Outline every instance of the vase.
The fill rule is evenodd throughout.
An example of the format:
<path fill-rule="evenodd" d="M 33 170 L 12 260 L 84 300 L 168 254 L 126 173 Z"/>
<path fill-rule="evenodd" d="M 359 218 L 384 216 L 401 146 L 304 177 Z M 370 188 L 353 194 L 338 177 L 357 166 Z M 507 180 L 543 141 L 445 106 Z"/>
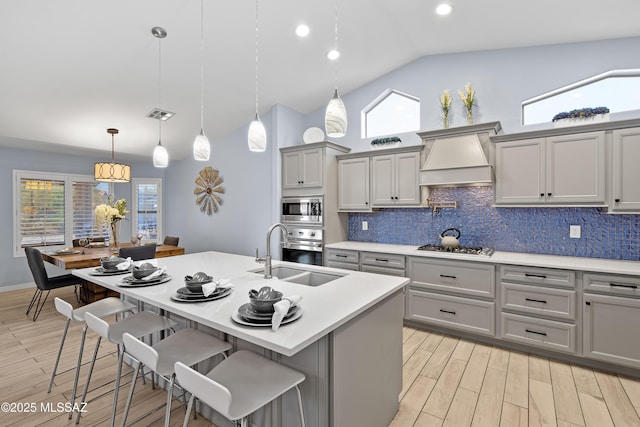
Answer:
<path fill-rule="evenodd" d="M 113 222 L 110 224 L 109 231 L 109 235 L 110 247 L 113 248 L 118 248 L 118 222 Z"/>
<path fill-rule="evenodd" d="M 442 127 L 445 129 L 449 128 L 449 122 L 448 115 L 445 115 L 443 116 Z"/>
<path fill-rule="evenodd" d="M 473 125 L 473 114 L 472 110 L 468 110 L 467 113 L 467 125 Z"/>

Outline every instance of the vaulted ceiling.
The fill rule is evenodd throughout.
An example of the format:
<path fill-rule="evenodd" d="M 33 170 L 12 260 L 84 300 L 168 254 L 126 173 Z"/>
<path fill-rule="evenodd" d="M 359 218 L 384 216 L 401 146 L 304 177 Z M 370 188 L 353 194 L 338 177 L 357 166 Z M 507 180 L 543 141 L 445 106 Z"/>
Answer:
<path fill-rule="evenodd" d="M 196 0 L 3 0 L 0 4 L 0 135 L 38 143 L 23 142 L 41 149 L 111 150 L 106 127 L 120 128 L 115 150 L 124 155 L 149 157 L 158 140 L 158 122 L 145 116 L 158 105 L 177 114 L 163 125 L 162 140 L 174 159 L 190 156 L 192 142 L 200 127 L 200 2 Z M 424 55 L 640 36 L 640 4 L 637 0 L 575 1 L 452 0 L 453 13 L 446 17 L 435 15 L 436 0 L 339 0 L 339 87 L 344 94 Z M 333 92 L 335 68 L 324 56 L 334 43 L 334 0 L 259 0 L 259 98 L 261 114 L 279 103 L 305 114 L 326 104 Z M 255 105 L 255 2 L 250 0 L 222 1 L 204 0 L 205 131 L 212 142 L 253 120 Z M 158 97 L 158 40 L 150 33 L 153 26 L 165 27 L 169 35 L 162 42 L 162 104 Z M 293 33 L 298 23 L 307 23 L 312 31 L 306 38 L 299 38 Z"/>

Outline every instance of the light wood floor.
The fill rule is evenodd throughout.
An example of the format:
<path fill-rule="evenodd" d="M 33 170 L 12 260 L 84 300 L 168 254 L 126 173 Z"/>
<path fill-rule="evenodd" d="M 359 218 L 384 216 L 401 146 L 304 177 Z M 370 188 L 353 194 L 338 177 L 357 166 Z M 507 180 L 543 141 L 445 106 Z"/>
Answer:
<path fill-rule="evenodd" d="M 404 328 L 404 367 L 400 409 L 391 426 L 397 427 L 452 426 L 503 426 L 508 427 L 554 425 L 561 427 L 584 426 L 640 426 L 640 381 L 534 356 L 416 329 Z M 65 414 L 41 410 L 41 403 L 68 403 L 73 378 L 71 372 L 58 376 L 50 394 L 46 390 L 65 320 L 56 312 L 52 302 L 54 294 L 75 303 L 72 289 L 63 289 L 52 292 L 45 308 L 36 323 L 24 314 L 33 290 L 23 290 L 0 293 L 0 402 L 35 404 L 37 411 L 30 413 L 0 413 L 0 426 L 59 426 L 74 425 Z M 166 402 L 166 392 L 153 389 L 148 381 L 146 386 L 138 384 L 129 420 L 133 420 Z M 90 403 L 79 425 L 100 426 L 109 424 L 112 394 Z M 61 369 L 67 369 L 75 364 L 82 325 L 73 323 L 67 338 Z M 92 384 L 98 384 L 113 378 L 115 374 L 116 357 L 111 356 L 97 362 Z M 181 425 L 184 413 L 175 401 L 170 425 Z M 95 344 L 96 336 L 89 331 L 85 354 L 88 360 Z M 120 392 L 119 415 L 126 400 L 128 386 Z M 189 426 L 213 426 L 201 416 Z M 159 412 L 138 425 L 146 425 L 163 414 Z M 100 352 L 108 352 L 110 344 L 105 344 Z M 80 381 L 84 385 L 85 368 Z M 159 420 L 151 425 L 163 425 Z"/>

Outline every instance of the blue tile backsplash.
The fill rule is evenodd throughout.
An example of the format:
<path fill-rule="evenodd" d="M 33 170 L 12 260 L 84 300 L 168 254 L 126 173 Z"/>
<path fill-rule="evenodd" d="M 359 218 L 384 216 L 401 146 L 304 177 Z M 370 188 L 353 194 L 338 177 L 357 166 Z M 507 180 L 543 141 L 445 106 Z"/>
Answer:
<path fill-rule="evenodd" d="M 455 188 L 430 188 L 430 197 L 436 201 L 457 201 L 459 207 L 442 209 L 435 215 L 430 208 L 386 209 L 369 213 L 349 213 L 348 240 L 356 241 L 410 245 L 439 244 L 439 234 L 447 228 L 454 227 L 461 229 L 460 245 L 489 247 L 499 251 L 601 258 L 624 260 L 640 260 L 640 215 L 633 214 L 619 215 L 608 214 L 601 208 L 493 208 L 493 187 L 459 187 Z M 569 225 L 579 225 L 581 229 L 581 239 L 569 238 Z M 368 221 L 369 231 L 362 231 L 362 221 Z"/>

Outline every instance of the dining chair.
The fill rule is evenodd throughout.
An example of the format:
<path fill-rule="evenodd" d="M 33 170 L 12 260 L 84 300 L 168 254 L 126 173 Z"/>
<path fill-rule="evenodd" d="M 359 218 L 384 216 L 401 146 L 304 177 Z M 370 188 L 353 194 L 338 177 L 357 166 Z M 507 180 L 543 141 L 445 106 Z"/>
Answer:
<path fill-rule="evenodd" d="M 78 287 L 87 282 L 71 274 L 67 274 L 51 277 L 48 276 L 40 250 L 30 247 L 26 247 L 25 252 L 28 264 L 36 285 L 36 289 L 25 314 L 28 316 L 32 309 L 35 309 L 32 321 L 36 321 L 46 301 L 51 290 L 69 286 L 76 286 L 75 292 L 76 298 L 80 302 L 79 296 Z M 44 300 L 42 297 L 44 293 Z"/>
<path fill-rule="evenodd" d="M 137 361 L 126 404 L 121 425 L 125 426 L 139 371 L 143 365 L 162 377 L 169 385 L 165 413 L 165 427 L 169 426 L 175 381 L 175 373 L 174 368 L 175 362 L 180 361 L 190 367 L 220 354 L 226 357 L 226 353 L 232 348 L 231 344 L 194 328 L 188 328 L 180 330 L 151 346 L 139 340 L 128 333 L 123 334 L 125 353 Z"/>
<path fill-rule="evenodd" d="M 299 384 L 305 380 L 305 375 L 292 369 L 246 350 L 241 350 L 234 353 L 225 359 L 210 371 L 206 376 L 192 369 L 179 361 L 175 364 L 175 372 L 178 383 L 191 394 L 184 420 L 183 427 L 187 426 L 195 398 L 200 400 L 234 423 L 239 420 L 242 427 L 249 427 L 249 415 L 282 395 L 292 388 L 296 388 L 301 425 L 305 426 L 304 415 Z"/>
<path fill-rule="evenodd" d="M 164 245 L 177 246 L 178 246 L 179 241 L 179 237 L 173 236 L 165 236 L 163 243 Z"/>
<path fill-rule="evenodd" d="M 56 297 L 54 301 L 57 311 L 66 317 L 66 321 L 50 380 L 47 393 L 51 392 L 55 376 L 75 369 L 74 381 L 73 382 L 70 401 L 72 405 L 76 398 L 80 369 L 82 365 L 82 360 L 85 341 L 88 327 L 84 319 L 87 311 L 98 317 L 102 318 L 114 314 L 116 322 L 119 314 L 126 312 L 133 314 L 136 305 L 121 299 L 113 297 L 108 297 L 74 309 L 72 305 L 63 299 Z M 76 366 L 59 373 L 57 371 L 63 348 L 71 320 L 72 321 L 85 323 L 83 327 Z"/>
<path fill-rule="evenodd" d="M 85 313 L 85 321 L 89 329 L 97 333 L 98 337 L 89 369 L 83 393 L 80 402 L 88 402 L 86 400 L 93 371 L 102 339 L 116 345 L 118 350 L 118 363 L 115 378 L 114 393 L 114 397 L 112 405 L 111 427 L 114 426 L 115 417 L 119 392 L 123 361 L 125 350 L 123 338 L 124 333 L 128 333 L 136 337 L 140 337 L 149 335 L 159 332 L 173 329 L 175 323 L 169 319 L 152 312 L 142 311 L 129 316 L 114 323 L 108 323 L 104 320 L 94 315 L 90 312 Z M 82 413 L 78 411 L 75 423 L 79 423 Z M 74 412 L 69 412 L 69 418 L 70 420 Z"/>
<path fill-rule="evenodd" d="M 156 248 L 156 244 L 154 243 L 152 244 L 147 244 L 139 246 L 123 247 L 119 249 L 119 257 L 124 258 L 131 257 L 132 261 L 136 261 L 155 258 Z"/>

